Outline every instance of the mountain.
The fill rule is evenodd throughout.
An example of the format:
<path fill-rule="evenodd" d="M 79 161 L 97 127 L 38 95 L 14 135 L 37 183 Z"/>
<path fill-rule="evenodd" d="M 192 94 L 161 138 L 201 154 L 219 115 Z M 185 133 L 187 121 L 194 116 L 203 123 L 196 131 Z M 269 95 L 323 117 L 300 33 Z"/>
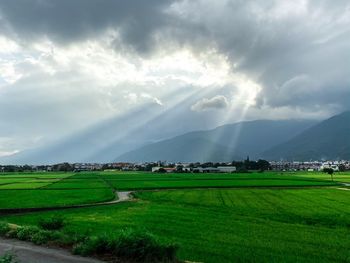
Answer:
<path fill-rule="evenodd" d="M 80 130 L 77 130 L 65 137 L 53 138 L 48 142 L 22 151 L 10 156 L 0 157 L 0 164 L 50 164 L 64 162 L 112 162 L 115 157 L 148 144 L 176 136 L 190 131 L 213 128 L 220 124 L 221 119 L 218 115 L 222 113 L 216 111 L 205 113 L 205 118 L 203 117 L 204 113 L 199 113 L 189 110 L 193 104 L 197 102 L 200 98 L 214 95 L 203 90 L 193 92 L 183 87 L 184 88 L 170 94 L 171 102 L 161 105 L 153 102 L 141 104 L 123 114 L 119 114 L 108 119 L 101 120 Z"/>
<path fill-rule="evenodd" d="M 136 162 L 141 161 L 147 161 L 166 160 L 176 162 L 176 161 L 185 162 L 204 162 L 210 160 L 214 162 L 224 160 L 231 160 L 238 156 L 234 156 L 230 149 L 224 146 L 199 137 L 192 138 L 189 136 L 181 139 L 177 138 L 164 141 L 145 146 L 138 150 L 130 152 L 121 156 L 118 160 L 124 160 Z M 170 149 L 165 151 L 164 149 Z"/>
<path fill-rule="evenodd" d="M 270 120 L 259 120 L 255 121 L 243 122 L 221 126 L 211 130 L 190 132 L 170 139 L 164 140 L 144 146 L 138 149 L 123 154 L 116 158 L 116 161 L 140 162 L 164 160 L 175 162 L 179 161 L 184 162 L 205 162 L 210 161 L 215 162 L 236 160 L 245 158 L 248 155 L 254 159 L 262 157 L 261 153 L 273 146 L 277 145 L 290 139 L 315 124 L 315 121 L 297 120 L 271 121 Z"/>
<path fill-rule="evenodd" d="M 328 160 L 345 159 L 350 159 L 350 110 L 341 114 L 332 117 L 306 130 L 300 134 L 284 143 L 271 148 L 263 153 L 266 158 L 272 160 L 278 160 L 282 159 L 287 160 L 295 160 L 302 161 L 328 159 Z"/>

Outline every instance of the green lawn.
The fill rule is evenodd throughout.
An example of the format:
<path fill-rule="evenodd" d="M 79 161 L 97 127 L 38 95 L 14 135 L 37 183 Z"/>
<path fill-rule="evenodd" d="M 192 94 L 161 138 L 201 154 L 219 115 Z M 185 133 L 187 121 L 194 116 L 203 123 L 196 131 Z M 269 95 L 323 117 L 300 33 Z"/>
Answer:
<path fill-rule="evenodd" d="M 87 208 L 59 211 L 54 213 L 62 214 L 70 220 L 64 231 L 70 233 L 74 232 L 95 234 L 100 233 L 111 233 L 115 230 L 126 227 L 144 228 L 167 240 L 175 241 L 180 245 L 179 258 L 187 260 L 209 262 L 348 262 L 350 258 L 350 228 L 350 191 L 344 191 L 336 189 L 309 189 L 287 190 L 245 189 L 241 190 L 215 189 L 201 190 L 182 190 L 143 192 L 137 194 L 139 201 L 104 207 Z M 54 212 L 46 212 L 17 216 L 10 216 L 1 219 L 12 223 L 23 224 L 36 224 L 39 218 L 48 216 Z"/>

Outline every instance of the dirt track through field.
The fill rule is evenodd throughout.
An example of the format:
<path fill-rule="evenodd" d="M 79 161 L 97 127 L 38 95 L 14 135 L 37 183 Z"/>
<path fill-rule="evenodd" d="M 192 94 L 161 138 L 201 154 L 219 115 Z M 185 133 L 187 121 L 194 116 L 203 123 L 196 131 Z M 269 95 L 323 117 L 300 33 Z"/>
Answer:
<path fill-rule="evenodd" d="M 29 208 L 17 208 L 11 209 L 13 208 L 5 209 L 0 209 L 0 215 L 21 214 L 33 212 L 58 210 L 69 209 L 71 209 L 88 207 L 101 206 L 110 205 L 132 200 L 131 191 L 127 191 L 121 192 L 118 191 L 114 193 L 116 196 L 114 200 L 105 202 L 101 202 L 85 204 L 77 205 L 63 206 L 51 207 Z"/>

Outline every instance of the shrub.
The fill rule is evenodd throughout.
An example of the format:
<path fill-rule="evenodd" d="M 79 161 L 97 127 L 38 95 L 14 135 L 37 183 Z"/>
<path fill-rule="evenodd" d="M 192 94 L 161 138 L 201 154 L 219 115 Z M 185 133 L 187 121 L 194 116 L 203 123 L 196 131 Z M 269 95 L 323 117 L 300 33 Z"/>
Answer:
<path fill-rule="evenodd" d="M 22 227 L 18 227 L 15 232 L 16 232 L 16 237 L 21 240 L 27 241 L 31 241 L 33 235 L 40 231 L 41 230 L 37 227 L 33 226 L 20 226 Z"/>
<path fill-rule="evenodd" d="M 18 239 L 26 241 L 30 241 L 38 245 L 47 243 L 50 241 L 56 240 L 60 239 L 61 236 L 59 232 L 54 232 L 46 230 L 43 230 L 35 226 L 21 226 L 14 230 L 10 237 L 18 238 Z"/>
<path fill-rule="evenodd" d="M 112 237 L 106 235 L 95 237 L 87 238 L 83 241 L 77 244 L 73 249 L 73 253 L 83 255 L 91 255 L 93 254 L 102 255 L 106 254 L 115 256 L 133 262 L 171 262 L 176 261 L 176 254 L 178 247 L 173 244 L 165 244 L 161 242 L 153 235 L 147 232 L 129 230 L 125 230 Z"/>
<path fill-rule="evenodd" d="M 161 242 L 153 235 L 148 232 L 143 232 L 131 230 L 125 230 L 120 233 L 116 245 L 116 255 L 120 257 L 125 258 L 131 259 L 138 262 L 142 262 L 173 261 L 176 259 L 176 254 L 178 247 L 173 244 L 164 244 Z"/>
<path fill-rule="evenodd" d="M 85 255 L 83 256 L 94 254 L 111 254 L 114 248 L 113 243 L 114 243 L 114 239 L 105 235 L 102 236 L 92 237 L 85 237 L 85 239 L 83 239 L 73 247 L 73 252 L 74 254 Z"/>
<path fill-rule="evenodd" d="M 17 238 L 17 230 L 15 229 L 10 229 L 6 234 L 5 236 L 9 238 Z"/>
<path fill-rule="evenodd" d="M 15 263 L 19 262 L 15 259 L 15 256 L 9 253 L 6 254 L 0 257 L 0 263 Z"/>
<path fill-rule="evenodd" d="M 54 216 L 47 218 L 41 218 L 38 223 L 40 227 L 46 230 L 58 230 L 62 228 L 63 228 L 64 224 L 65 224 L 64 219 L 63 217 L 58 215 L 54 215 Z"/>
<path fill-rule="evenodd" d="M 0 236 L 4 236 L 10 231 L 10 227 L 7 223 L 1 222 L 0 223 Z"/>
<path fill-rule="evenodd" d="M 45 244 L 54 239 L 55 239 L 53 233 L 49 231 L 43 230 L 39 230 L 39 231 L 35 233 L 31 236 L 31 239 L 29 240 L 38 245 Z"/>

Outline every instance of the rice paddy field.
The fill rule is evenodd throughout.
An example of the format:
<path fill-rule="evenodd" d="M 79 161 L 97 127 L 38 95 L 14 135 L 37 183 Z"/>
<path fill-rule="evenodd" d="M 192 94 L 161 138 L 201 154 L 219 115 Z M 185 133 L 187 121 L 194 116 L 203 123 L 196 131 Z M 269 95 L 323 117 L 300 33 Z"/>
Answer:
<path fill-rule="evenodd" d="M 333 182 L 328 175 L 321 173 L 275 173 L 271 172 L 242 174 L 157 174 L 142 172 L 93 172 L 89 173 L 60 173 L 0 174 L 0 193 L 0 208 L 17 208 L 63 206 L 113 200 L 115 191 L 134 190 L 134 200 L 123 203 L 83 208 L 36 212 L 12 215 L 0 215 L 0 220 L 21 225 L 37 225 L 40 218 L 58 214 L 69 219 L 63 231 L 69 234 L 77 233 L 102 234 L 125 228 L 146 229 L 162 239 L 177 243 L 180 248 L 177 256 L 182 260 L 201 262 L 350 262 L 350 192 L 344 183 L 350 182 L 350 173 L 336 173 Z"/>

